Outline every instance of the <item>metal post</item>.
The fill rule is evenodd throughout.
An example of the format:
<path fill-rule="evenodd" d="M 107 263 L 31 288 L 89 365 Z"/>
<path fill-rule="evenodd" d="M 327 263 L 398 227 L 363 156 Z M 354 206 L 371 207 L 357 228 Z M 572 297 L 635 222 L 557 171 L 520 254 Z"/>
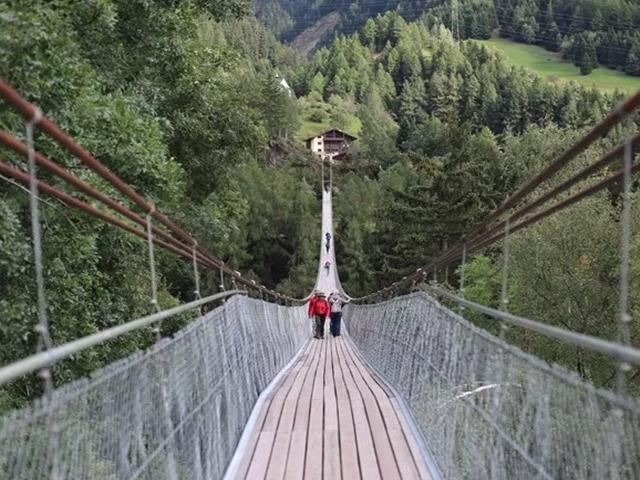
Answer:
<path fill-rule="evenodd" d="M 503 250 L 503 262 L 502 277 L 500 310 L 504 312 L 508 312 L 508 278 L 509 270 L 510 248 L 510 214 L 506 219 L 504 231 Z M 505 322 L 501 322 L 500 327 L 500 338 L 504 339 L 508 327 Z"/>
<path fill-rule="evenodd" d="M 460 282 L 459 289 L 461 298 L 464 298 L 465 282 L 466 257 L 466 242 L 463 245 L 462 257 L 462 261 L 460 271 Z M 464 310 L 464 305 L 459 305 L 459 311 L 461 315 Z"/>
<path fill-rule="evenodd" d="M 224 263 L 221 263 L 219 270 L 219 276 L 220 282 L 219 287 L 219 291 L 223 292 L 226 291 L 225 285 L 224 282 Z M 221 303 L 225 303 L 226 299 L 223 299 Z"/>
<path fill-rule="evenodd" d="M 25 123 L 28 150 L 27 155 L 29 171 L 30 205 L 32 236 L 37 295 L 37 307 L 38 323 L 34 330 L 39 334 L 37 350 L 39 354 L 43 350 L 48 351 L 53 348 L 53 341 L 50 334 L 47 310 L 47 304 L 44 283 L 44 274 L 42 248 L 42 236 L 40 220 L 40 209 L 38 193 L 37 167 L 35 160 L 34 133 L 35 127 L 43 117 L 39 109 L 35 109 L 32 118 Z M 47 417 L 47 426 L 50 433 L 48 440 L 48 455 L 51 462 L 47 467 L 50 472 L 50 479 L 55 480 L 61 480 L 59 460 L 59 426 L 54 414 Z M 51 370 L 48 366 L 39 371 L 39 376 L 43 380 L 45 395 L 48 399 L 52 399 L 53 389 L 53 383 Z"/>
<path fill-rule="evenodd" d="M 195 288 L 194 292 L 196 300 L 201 298 L 200 285 L 200 281 L 197 260 L 197 241 L 193 244 L 192 256 L 193 268 Z"/>
<path fill-rule="evenodd" d="M 157 284 L 155 264 L 154 247 L 152 231 L 152 216 L 155 211 L 155 206 L 152 204 L 149 212 L 146 217 L 146 224 L 148 247 L 149 262 L 151 286 L 151 303 L 153 308 L 156 313 L 160 311 L 157 290 Z M 161 323 L 159 323 L 152 329 L 156 335 L 156 340 L 159 340 L 161 336 Z"/>

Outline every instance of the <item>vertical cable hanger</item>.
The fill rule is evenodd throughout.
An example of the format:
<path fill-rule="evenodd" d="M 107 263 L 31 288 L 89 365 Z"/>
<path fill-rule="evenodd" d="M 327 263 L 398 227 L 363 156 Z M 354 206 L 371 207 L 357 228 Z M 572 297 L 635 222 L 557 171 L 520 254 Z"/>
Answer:
<path fill-rule="evenodd" d="M 50 333 L 44 279 L 42 247 L 42 237 L 37 172 L 37 168 L 35 160 L 34 133 L 35 128 L 42 118 L 41 110 L 37 108 L 33 112 L 31 119 L 25 122 L 28 152 L 29 181 L 30 191 L 30 208 L 35 271 L 37 296 L 37 309 L 38 323 L 34 329 L 39 335 L 37 351 L 47 351 L 54 347 Z M 50 462 L 47 466 L 51 480 L 62 480 L 59 462 L 59 426 L 54 416 L 47 417 L 47 423 L 50 434 L 48 440 L 48 456 Z M 47 367 L 38 372 L 44 384 L 45 397 L 50 401 L 53 393 L 53 382 L 51 369 Z"/>
<path fill-rule="evenodd" d="M 621 229 L 620 238 L 620 285 L 618 331 L 618 341 L 624 345 L 630 345 L 629 325 L 631 318 L 629 311 L 629 276 L 632 198 L 631 197 L 631 181 L 633 154 L 633 136 L 629 135 L 625 144 L 624 153 L 623 188 L 623 207 L 620 220 Z M 631 368 L 627 362 L 619 362 L 616 374 L 616 388 L 619 394 L 624 394 L 626 390 L 626 374 Z M 633 116 L 627 116 L 627 130 L 631 130 L 633 123 Z"/>
<path fill-rule="evenodd" d="M 197 248 L 198 244 L 197 240 L 195 240 L 192 249 L 193 276 L 194 276 L 195 289 L 194 294 L 196 299 L 200 299 L 201 297 L 200 282 L 198 266 L 197 259 Z"/>
<path fill-rule="evenodd" d="M 500 310 L 504 312 L 508 312 L 508 281 L 509 271 L 510 249 L 510 212 L 509 212 L 506 219 L 504 229 L 503 252 L 503 267 L 502 271 L 501 294 Z M 504 322 L 500 322 L 500 338 L 504 339 L 508 325 Z"/>
<path fill-rule="evenodd" d="M 220 280 L 219 289 L 222 293 L 226 290 L 224 280 L 224 263 L 223 261 L 220 265 L 219 270 L 219 282 Z M 220 303 L 226 303 L 226 299 L 222 299 Z"/>
<path fill-rule="evenodd" d="M 151 285 L 151 305 L 155 312 L 159 312 L 160 308 L 158 300 L 157 286 L 157 282 L 155 264 L 154 246 L 152 230 L 152 217 L 155 212 L 155 205 L 151 202 L 151 207 L 146 217 L 146 225 L 148 246 L 149 266 Z M 160 340 L 161 324 L 159 321 L 153 329 L 156 335 L 156 339 Z"/>
<path fill-rule="evenodd" d="M 465 280 L 466 258 L 467 249 L 466 246 L 466 241 L 463 245 L 461 264 L 460 271 L 460 280 L 459 289 L 461 298 L 465 298 L 464 292 L 465 290 Z M 464 306 L 459 304 L 459 311 L 461 315 L 464 310 Z"/>
<path fill-rule="evenodd" d="M 226 290 L 224 282 L 224 263 L 222 263 L 220 264 L 219 273 L 219 279 L 220 281 L 219 288 L 221 291 L 225 291 Z"/>

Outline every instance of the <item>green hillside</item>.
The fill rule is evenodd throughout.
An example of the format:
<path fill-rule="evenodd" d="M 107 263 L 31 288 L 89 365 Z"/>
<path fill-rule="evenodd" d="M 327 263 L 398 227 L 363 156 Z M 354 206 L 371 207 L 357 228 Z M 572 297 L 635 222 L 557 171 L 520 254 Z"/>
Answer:
<path fill-rule="evenodd" d="M 591 74 L 584 76 L 580 74 L 580 69 L 571 63 L 565 61 L 557 54 L 536 46 L 523 44 L 500 38 L 495 38 L 488 40 L 476 40 L 480 43 L 496 49 L 504 53 L 513 64 L 532 70 L 542 76 L 550 82 L 558 82 L 569 79 L 587 87 L 596 87 L 603 90 L 610 91 L 617 89 L 629 93 L 640 90 L 640 77 L 632 77 L 622 72 L 604 67 L 597 68 Z"/>
<path fill-rule="evenodd" d="M 301 142 L 308 138 L 326 130 L 330 128 L 339 128 L 354 135 L 359 135 L 362 128 L 362 123 L 356 114 L 356 107 L 351 99 L 332 96 L 328 102 L 324 102 L 321 95 L 316 92 L 312 92 L 309 96 L 299 99 L 300 114 L 300 124 L 297 132 L 295 138 Z"/>

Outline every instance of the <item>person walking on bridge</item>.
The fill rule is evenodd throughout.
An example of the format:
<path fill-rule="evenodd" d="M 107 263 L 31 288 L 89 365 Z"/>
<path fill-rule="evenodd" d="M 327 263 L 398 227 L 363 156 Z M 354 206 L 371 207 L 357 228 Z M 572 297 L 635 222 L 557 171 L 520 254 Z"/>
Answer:
<path fill-rule="evenodd" d="M 335 291 L 329 295 L 328 301 L 331 307 L 330 322 L 330 331 L 333 337 L 340 336 L 341 332 L 341 324 L 342 312 L 343 306 L 348 302 L 339 292 Z"/>
<path fill-rule="evenodd" d="M 308 314 L 315 319 L 315 327 L 314 338 L 321 339 L 324 337 L 324 329 L 326 318 L 330 311 L 330 307 L 325 297 L 324 292 L 318 292 L 311 300 L 309 303 Z"/>
<path fill-rule="evenodd" d="M 326 242 L 326 246 L 325 244 L 326 249 L 326 253 L 328 253 L 330 249 L 331 241 L 331 234 L 330 232 L 326 232 L 325 234 Z"/>

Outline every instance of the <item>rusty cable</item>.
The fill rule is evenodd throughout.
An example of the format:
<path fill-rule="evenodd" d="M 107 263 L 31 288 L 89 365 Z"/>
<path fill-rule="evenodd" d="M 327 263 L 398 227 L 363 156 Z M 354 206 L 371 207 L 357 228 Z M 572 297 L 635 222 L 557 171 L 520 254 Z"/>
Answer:
<path fill-rule="evenodd" d="M 153 209 L 150 203 L 148 202 L 124 181 L 82 147 L 50 120 L 45 115 L 38 121 L 38 127 L 41 131 L 45 132 L 85 165 L 107 181 L 146 213 L 151 213 L 154 219 L 159 221 L 179 238 L 189 245 L 193 245 L 196 241 L 162 213 Z M 0 95 L 4 97 L 6 101 L 20 112 L 25 119 L 30 119 L 38 109 L 0 77 Z M 230 267 L 225 262 L 209 252 L 198 243 L 196 249 L 217 269 L 221 269 L 244 285 L 254 287 L 252 283 Z M 180 251 L 183 256 L 181 247 L 173 247 Z"/>

